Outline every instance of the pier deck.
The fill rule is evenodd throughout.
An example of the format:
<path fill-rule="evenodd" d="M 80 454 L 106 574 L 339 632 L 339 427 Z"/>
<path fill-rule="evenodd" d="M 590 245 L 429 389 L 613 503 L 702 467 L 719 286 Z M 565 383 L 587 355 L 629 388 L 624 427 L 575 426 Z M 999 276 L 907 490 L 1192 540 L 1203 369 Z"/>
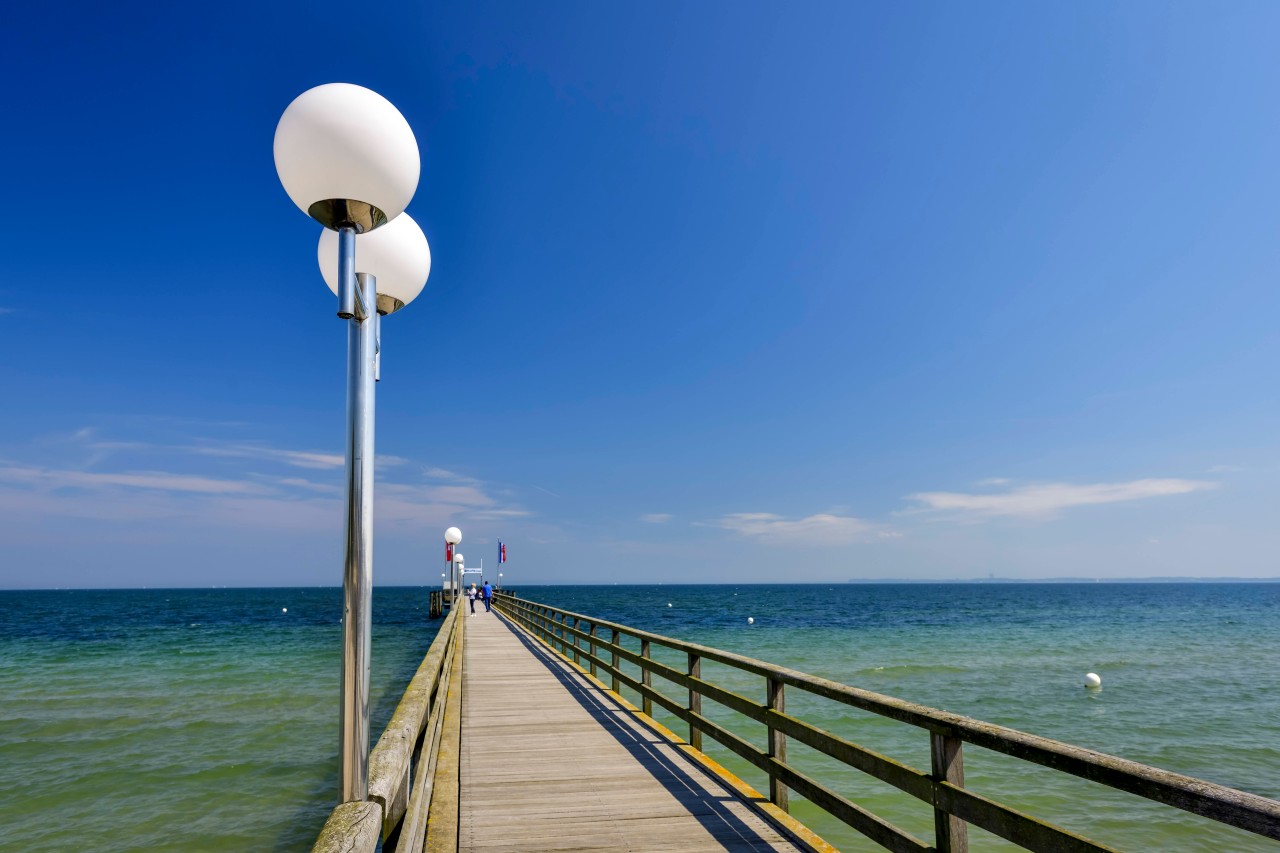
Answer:
<path fill-rule="evenodd" d="M 636 714 L 500 617 L 498 612 L 467 616 L 463 686 L 458 850 L 521 851 L 615 850 L 619 851 L 808 850 L 788 839 L 716 777 L 636 719 Z"/>

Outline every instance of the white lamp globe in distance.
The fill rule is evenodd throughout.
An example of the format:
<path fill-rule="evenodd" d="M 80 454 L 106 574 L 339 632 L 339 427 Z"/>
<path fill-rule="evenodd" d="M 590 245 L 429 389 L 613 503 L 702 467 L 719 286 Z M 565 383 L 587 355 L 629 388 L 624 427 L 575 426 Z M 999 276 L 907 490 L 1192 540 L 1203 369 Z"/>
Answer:
<path fill-rule="evenodd" d="M 448 527 L 444 534 L 445 541 L 450 544 L 459 544 L 462 537 L 461 531 L 456 527 Z"/>
<path fill-rule="evenodd" d="M 388 100 L 368 89 L 345 82 L 318 86 L 299 95 L 283 112 L 274 137 L 274 160 L 282 185 L 296 205 L 327 228 L 353 227 L 357 233 L 370 232 L 400 215 L 413 197 L 420 175 L 420 157 L 416 138 L 406 120 Z"/>
<path fill-rule="evenodd" d="M 408 304 L 422 292 L 430 272 L 431 256 L 426 237 L 415 221 L 406 212 L 382 228 L 356 237 L 355 272 L 376 276 L 377 308 L 382 315 L 393 313 Z M 321 232 L 317 252 L 321 273 L 330 290 L 336 295 L 338 291 L 338 262 L 339 234 L 327 229 Z"/>
<path fill-rule="evenodd" d="M 459 554 L 455 554 L 454 561 L 458 566 L 464 566 L 464 558 L 462 554 L 458 553 Z"/>

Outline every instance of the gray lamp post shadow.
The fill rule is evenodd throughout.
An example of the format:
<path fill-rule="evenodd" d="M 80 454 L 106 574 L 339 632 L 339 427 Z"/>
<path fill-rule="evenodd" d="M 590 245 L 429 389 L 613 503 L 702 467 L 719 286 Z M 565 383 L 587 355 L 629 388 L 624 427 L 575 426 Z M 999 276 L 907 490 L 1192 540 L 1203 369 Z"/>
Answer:
<path fill-rule="evenodd" d="M 375 386 L 380 370 L 380 315 L 396 312 L 415 298 L 425 285 L 430 269 L 430 252 L 420 228 L 403 211 L 416 190 L 420 169 L 417 141 L 403 116 L 379 94 L 351 84 L 329 84 L 306 91 L 287 107 L 277 127 L 273 148 L 280 181 L 295 204 L 324 227 L 317 252 L 322 274 L 338 301 L 337 315 L 348 323 L 347 353 L 345 471 L 346 475 L 345 540 L 343 563 L 343 636 L 341 692 L 339 719 L 340 801 L 364 801 L 368 795 L 369 695 L 373 553 Z"/>

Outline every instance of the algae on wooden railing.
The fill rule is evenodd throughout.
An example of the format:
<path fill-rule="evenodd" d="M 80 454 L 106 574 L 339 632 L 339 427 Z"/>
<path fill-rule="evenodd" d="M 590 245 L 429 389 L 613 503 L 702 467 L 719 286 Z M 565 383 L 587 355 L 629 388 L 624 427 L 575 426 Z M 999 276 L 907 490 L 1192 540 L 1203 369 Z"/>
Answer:
<path fill-rule="evenodd" d="M 456 751 L 457 731 L 460 724 L 460 706 L 464 620 L 459 617 L 460 608 L 452 608 L 395 710 L 390 721 L 369 756 L 369 801 L 341 804 L 333 810 L 312 849 L 314 853 L 373 853 L 381 839 L 383 851 L 423 849 L 437 778 L 452 775 L 455 788 L 457 772 Z M 438 766 L 443 744 L 454 743 L 454 758 L 449 767 Z M 456 793 L 453 825 L 456 834 Z"/>

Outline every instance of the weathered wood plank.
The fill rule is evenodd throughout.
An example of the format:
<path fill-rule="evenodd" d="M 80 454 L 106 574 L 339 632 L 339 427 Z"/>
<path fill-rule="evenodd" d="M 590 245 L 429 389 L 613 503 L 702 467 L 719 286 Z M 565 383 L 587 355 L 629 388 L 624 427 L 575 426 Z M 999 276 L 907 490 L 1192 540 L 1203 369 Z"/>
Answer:
<path fill-rule="evenodd" d="M 312 853 L 372 853 L 376 850 L 382 826 L 382 807 L 376 802 L 363 801 L 345 803 L 335 808 L 326 822 L 312 849 Z"/>

